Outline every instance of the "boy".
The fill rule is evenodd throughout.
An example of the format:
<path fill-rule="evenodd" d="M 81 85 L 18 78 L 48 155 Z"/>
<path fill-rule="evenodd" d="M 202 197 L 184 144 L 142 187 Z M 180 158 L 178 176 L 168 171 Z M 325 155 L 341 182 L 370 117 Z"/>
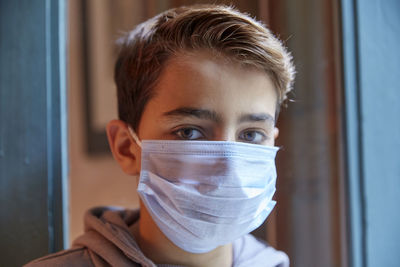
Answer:
<path fill-rule="evenodd" d="M 274 161 L 277 148 L 273 146 L 279 130 L 275 127 L 279 107 L 292 87 L 294 68 L 289 54 L 278 40 L 263 26 L 249 17 L 229 7 L 221 6 L 193 6 L 169 10 L 141 24 L 120 41 L 121 49 L 115 68 L 115 79 L 117 86 L 119 120 L 112 120 L 107 126 L 108 140 L 114 157 L 125 173 L 138 177 L 138 192 L 140 196 L 140 212 L 105 207 L 92 209 L 85 215 L 85 234 L 75 240 L 71 249 L 32 262 L 29 266 L 111 266 L 289 266 L 287 256 L 248 234 L 262 224 L 274 206 L 273 198 L 276 177 Z"/>

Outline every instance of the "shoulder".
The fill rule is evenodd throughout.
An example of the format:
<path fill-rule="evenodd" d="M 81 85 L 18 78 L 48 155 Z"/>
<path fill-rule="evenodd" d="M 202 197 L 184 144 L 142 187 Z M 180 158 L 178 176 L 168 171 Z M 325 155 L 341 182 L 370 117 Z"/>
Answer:
<path fill-rule="evenodd" d="M 56 253 L 48 255 L 44 257 L 32 261 L 25 265 L 25 267 L 30 267 L 55 266 L 59 267 L 68 266 L 80 266 L 84 267 L 89 266 L 94 266 L 91 259 L 89 252 L 86 248 L 81 247 L 79 248 L 73 248 Z"/>
<path fill-rule="evenodd" d="M 283 252 L 277 250 L 270 246 L 264 241 L 256 238 L 253 235 L 249 234 L 237 239 L 233 244 L 234 267 L 251 266 L 285 267 L 289 267 L 289 259 L 287 255 Z"/>

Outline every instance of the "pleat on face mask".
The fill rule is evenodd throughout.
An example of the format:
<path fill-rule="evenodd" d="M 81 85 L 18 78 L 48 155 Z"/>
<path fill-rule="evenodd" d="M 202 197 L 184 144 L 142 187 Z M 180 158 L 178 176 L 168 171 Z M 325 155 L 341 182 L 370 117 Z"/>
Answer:
<path fill-rule="evenodd" d="M 181 141 L 159 140 L 145 140 L 141 142 L 134 132 L 130 129 L 132 135 L 135 140 L 142 148 L 141 169 L 138 188 L 138 193 L 153 219 L 162 232 L 176 245 L 186 251 L 194 253 L 202 253 L 210 251 L 219 246 L 232 242 L 238 238 L 252 231 L 262 224 L 274 207 L 276 202 L 272 200 L 275 191 L 276 179 L 275 156 L 279 148 L 245 143 L 221 141 Z"/>

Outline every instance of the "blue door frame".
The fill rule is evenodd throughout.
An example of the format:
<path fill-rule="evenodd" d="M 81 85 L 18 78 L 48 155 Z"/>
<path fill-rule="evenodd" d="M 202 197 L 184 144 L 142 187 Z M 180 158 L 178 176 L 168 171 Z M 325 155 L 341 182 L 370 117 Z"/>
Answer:
<path fill-rule="evenodd" d="M 359 267 L 388 266 L 400 266 L 400 207 L 400 117 L 400 88 L 399 84 L 400 70 L 400 1 L 394 0 L 371 0 L 367 1 L 355 0 L 342 0 L 342 27 L 343 63 L 346 112 L 347 169 L 349 206 L 349 239 L 351 246 L 351 254 L 350 266 Z"/>
<path fill-rule="evenodd" d="M 0 266 L 19 266 L 37 257 L 63 249 L 68 245 L 67 192 L 67 178 L 66 81 L 66 6 L 65 0 L 32 0 L 0 0 L 0 209 L 1 213 L 0 220 Z"/>

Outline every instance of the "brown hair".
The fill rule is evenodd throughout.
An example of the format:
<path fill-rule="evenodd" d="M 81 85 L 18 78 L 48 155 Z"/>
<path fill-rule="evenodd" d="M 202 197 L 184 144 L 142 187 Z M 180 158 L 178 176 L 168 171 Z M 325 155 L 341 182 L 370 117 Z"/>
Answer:
<path fill-rule="evenodd" d="M 278 101 L 277 110 L 286 97 L 287 93 L 291 91 L 295 73 L 292 58 L 280 41 L 263 25 L 247 15 L 241 13 L 231 7 L 218 5 L 202 5 L 177 8 L 168 10 L 139 25 L 125 36 L 118 40 L 120 51 L 115 67 L 115 72 L 114 76 L 117 87 L 119 119 L 129 123 L 136 132 L 145 106 L 154 94 L 154 88 L 167 61 L 176 54 L 200 50 L 207 50 L 211 51 L 245 66 L 250 66 L 265 71 L 269 76 L 277 89 Z"/>

